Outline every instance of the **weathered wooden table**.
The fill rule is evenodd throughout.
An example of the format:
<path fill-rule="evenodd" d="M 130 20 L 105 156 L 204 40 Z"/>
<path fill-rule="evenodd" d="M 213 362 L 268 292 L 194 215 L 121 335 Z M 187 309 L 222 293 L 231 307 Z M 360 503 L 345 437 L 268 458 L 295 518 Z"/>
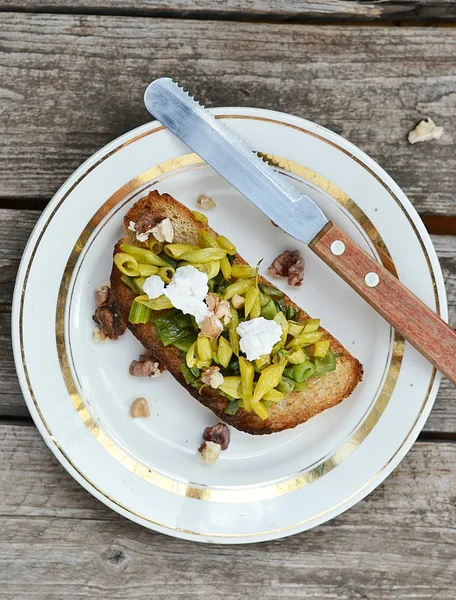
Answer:
<path fill-rule="evenodd" d="M 207 599 L 269 598 L 454 600 L 456 596 L 456 390 L 444 381 L 428 421 L 416 445 L 392 476 L 366 500 L 328 524 L 282 541 L 242 547 L 217 547 L 179 541 L 140 528 L 107 509 L 79 486 L 54 459 L 31 422 L 16 379 L 11 350 L 10 329 L 11 298 L 17 268 L 26 240 L 42 209 L 65 178 L 94 151 L 123 132 L 149 120 L 141 101 L 145 85 L 157 76 L 171 75 L 192 89 L 206 105 L 249 105 L 282 110 L 317 121 L 348 138 L 375 158 L 404 189 L 429 228 L 442 263 L 448 291 L 451 323 L 456 324 L 456 5 L 453 0 L 352 1 L 347 0 L 103 0 L 0 0 L 0 397 L 0 595 L 1 599 L 122 598 L 184 598 Z M 406 133 L 425 115 L 446 128 L 441 141 L 412 146 L 406 141 Z"/>

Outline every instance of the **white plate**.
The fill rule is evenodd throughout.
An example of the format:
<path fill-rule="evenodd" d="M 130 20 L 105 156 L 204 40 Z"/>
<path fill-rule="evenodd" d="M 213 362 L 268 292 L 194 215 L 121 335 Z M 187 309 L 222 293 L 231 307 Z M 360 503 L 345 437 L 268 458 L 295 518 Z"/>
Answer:
<path fill-rule="evenodd" d="M 91 493 L 119 513 L 147 527 L 182 538 L 219 543 L 253 542 L 281 537 L 314 527 L 351 507 L 383 481 L 409 450 L 430 412 L 440 379 L 431 366 L 393 331 L 370 307 L 306 248 L 287 236 L 155 121 L 117 139 L 85 162 L 58 191 L 39 221 L 26 248 L 17 279 L 13 310 L 14 355 L 22 389 L 32 416 L 45 441 L 64 467 Z M 263 257 L 263 273 L 277 253 L 286 248 L 299 248 L 307 261 L 303 288 L 286 290 L 294 300 L 323 323 L 364 365 L 365 378 L 348 400 L 291 431 L 265 436 L 253 436 L 233 430 L 231 445 L 214 467 L 203 466 L 196 453 L 204 427 L 217 421 L 212 413 L 193 399 L 168 373 L 153 381 L 128 376 L 128 366 L 142 348 L 128 331 L 118 342 L 93 343 L 94 288 L 109 277 L 113 245 L 122 233 L 122 218 L 129 205 L 152 188 L 169 193 L 193 209 L 201 192 L 215 199 L 218 207 L 209 214 L 212 227 L 229 237 L 252 265 Z M 400 279 L 444 318 L 448 317 L 442 274 L 431 241 L 410 202 L 386 173 L 358 148 L 326 129 L 293 116 L 257 109 L 226 108 L 213 110 L 318 203 L 325 213 L 365 248 L 395 269 Z M 129 416 L 130 403 L 140 395 L 151 402 L 151 418 L 136 421 Z"/>

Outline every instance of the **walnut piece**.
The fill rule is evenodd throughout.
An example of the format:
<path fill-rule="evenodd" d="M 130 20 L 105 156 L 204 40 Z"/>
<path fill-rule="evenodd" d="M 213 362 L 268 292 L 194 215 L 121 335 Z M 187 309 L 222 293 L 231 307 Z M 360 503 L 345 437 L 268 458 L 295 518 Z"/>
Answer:
<path fill-rule="evenodd" d="M 151 230 L 154 237 L 158 242 L 165 242 L 172 243 L 174 236 L 174 231 L 173 226 L 169 218 L 166 218 L 161 221 L 155 226 Z"/>
<path fill-rule="evenodd" d="M 245 299 L 244 297 L 237 294 L 235 294 L 231 300 L 232 305 L 235 309 L 239 309 L 243 307 L 245 303 Z"/>
<path fill-rule="evenodd" d="M 161 375 L 166 368 L 149 353 L 145 353 L 140 355 L 138 360 L 133 360 L 130 365 L 129 370 L 129 375 L 137 377 L 157 377 Z"/>
<path fill-rule="evenodd" d="M 141 418 L 141 417 L 145 418 L 150 416 L 150 411 L 148 403 L 146 399 L 141 397 L 135 400 L 132 404 L 130 409 L 130 413 L 132 417 L 137 418 Z"/>
<path fill-rule="evenodd" d="M 215 201 L 211 198 L 205 195 L 200 195 L 197 200 L 197 206 L 205 210 L 209 210 L 216 207 L 216 205 Z"/>
<path fill-rule="evenodd" d="M 226 299 L 218 302 L 214 312 L 216 316 L 222 321 L 225 326 L 230 322 L 231 318 L 231 308 L 229 303 Z"/>
<path fill-rule="evenodd" d="M 209 292 L 206 297 L 205 301 L 208 307 L 209 311 L 214 312 L 216 307 L 217 306 L 219 302 L 219 298 L 215 293 L 211 292 Z"/>
<path fill-rule="evenodd" d="M 105 306 L 97 308 L 93 316 L 93 320 L 103 333 L 112 340 L 116 340 L 125 332 L 126 324 L 118 313 L 114 304 L 110 306 Z"/>
<path fill-rule="evenodd" d="M 210 465 L 214 464 L 218 459 L 221 452 L 221 448 L 220 444 L 213 442 L 208 441 L 203 443 L 198 450 L 201 459 L 205 464 Z"/>
<path fill-rule="evenodd" d="M 268 270 L 270 274 L 280 277 L 286 277 L 289 285 L 292 286 L 299 286 L 302 284 L 304 269 L 304 260 L 298 250 L 290 251 L 292 250 L 286 250 L 275 258 Z"/>
<path fill-rule="evenodd" d="M 437 126 L 431 118 L 427 118 L 426 120 L 422 120 L 413 130 L 409 132 L 408 137 L 409 143 L 414 144 L 418 142 L 423 142 L 430 141 L 435 139 L 439 140 L 442 135 L 444 130 L 443 127 Z"/>
<path fill-rule="evenodd" d="M 112 297 L 112 293 L 109 286 L 105 285 L 96 289 L 95 295 L 96 297 L 96 306 L 99 307 L 111 305 L 113 301 Z"/>
<path fill-rule="evenodd" d="M 209 292 L 205 299 L 207 305 L 209 310 L 214 313 L 217 318 L 221 320 L 224 325 L 227 325 L 231 319 L 231 310 L 229 302 L 226 300 L 220 300 L 218 296 L 214 292 Z"/>
<path fill-rule="evenodd" d="M 199 326 L 201 335 L 215 340 L 219 337 L 223 330 L 223 326 L 222 322 L 218 319 L 214 313 L 204 319 Z"/>
<path fill-rule="evenodd" d="M 93 320 L 98 327 L 94 331 L 93 337 L 95 341 L 103 341 L 108 337 L 114 341 L 123 334 L 126 328 L 126 325 L 121 316 L 118 314 L 111 289 L 108 281 L 106 284 L 102 284 L 96 288 L 95 296 L 97 308 L 93 316 Z"/>
<path fill-rule="evenodd" d="M 224 382 L 224 378 L 218 366 L 211 366 L 205 370 L 202 374 L 201 378 L 202 382 L 210 386 L 211 388 L 216 389 L 220 387 Z"/>
<path fill-rule="evenodd" d="M 215 425 L 205 428 L 202 436 L 204 441 L 209 442 L 214 442 L 220 444 L 222 450 L 226 450 L 228 448 L 230 441 L 230 431 L 227 425 L 220 422 Z"/>

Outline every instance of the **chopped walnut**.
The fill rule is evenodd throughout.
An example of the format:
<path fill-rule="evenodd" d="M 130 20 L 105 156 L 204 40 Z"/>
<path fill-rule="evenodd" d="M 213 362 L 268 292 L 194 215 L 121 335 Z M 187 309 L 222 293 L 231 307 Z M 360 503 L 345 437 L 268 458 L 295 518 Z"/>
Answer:
<path fill-rule="evenodd" d="M 93 320 L 98 326 L 94 332 L 93 337 L 96 342 L 103 341 L 108 337 L 114 341 L 125 332 L 126 325 L 121 316 L 118 314 L 109 282 L 102 284 L 96 288 L 95 296 L 97 308 L 93 316 Z"/>
<path fill-rule="evenodd" d="M 210 386 L 211 388 L 216 389 L 220 387 L 224 382 L 224 378 L 218 366 L 211 366 L 205 370 L 202 374 L 201 378 L 202 382 Z"/>
<path fill-rule="evenodd" d="M 230 441 L 230 431 L 227 425 L 223 423 L 217 423 L 216 425 L 205 428 L 202 437 L 207 442 L 214 442 L 220 444 L 222 450 L 226 450 L 228 448 Z"/>
<path fill-rule="evenodd" d="M 223 330 L 223 326 L 222 322 L 218 319 L 214 313 L 204 319 L 199 326 L 201 334 L 206 337 L 210 339 L 218 339 Z"/>
<path fill-rule="evenodd" d="M 158 242 L 165 242 L 172 243 L 174 236 L 174 231 L 173 226 L 169 218 L 166 218 L 161 221 L 155 226 L 151 230 L 154 237 Z"/>
<path fill-rule="evenodd" d="M 138 360 L 133 360 L 129 368 L 129 375 L 137 377 L 157 377 L 162 374 L 165 368 L 160 362 L 156 361 L 154 357 L 149 353 L 144 354 L 140 355 Z"/>
<path fill-rule="evenodd" d="M 110 306 L 105 306 L 97 308 L 93 316 L 93 320 L 104 334 L 112 340 L 117 340 L 125 331 L 126 325 L 122 318 L 118 313 L 114 305 Z"/>
<path fill-rule="evenodd" d="M 231 318 L 231 311 L 229 302 L 226 300 L 220 300 L 218 296 L 212 292 L 209 292 L 205 299 L 207 305 L 209 310 L 214 313 L 217 318 L 221 320 L 224 325 L 228 324 Z"/>
<path fill-rule="evenodd" d="M 100 343 L 106 341 L 107 337 L 104 333 L 99 327 L 95 327 L 94 331 L 93 332 L 93 339 L 96 343 Z"/>
<path fill-rule="evenodd" d="M 301 256 L 298 250 L 292 251 L 286 250 L 275 258 L 269 269 L 270 274 L 280 277 L 286 277 L 289 285 L 292 286 L 299 286 L 302 284 L 304 269 L 304 260 Z"/>
<path fill-rule="evenodd" d="M 200 195 L 198 198 L 197 203 L 198 207 L 199 207 L 205 210 L 208 210 L 216 207 L 216 205 L 215 201 L 211 198 L 205 195 Z"/>
<path fill-rule="evenodd" d="M 235 309 L 239 309 L 243 307 L 245 303 L 245 299 L 244 297 L 237 294 L 235 294 L 231 300 L 232 305 Z"/>
<path fill-rule="evenodd" d="M 205 464 L 210 465 L 214 464 L 218 459 L 221 452 L 221 448 L 220 444 L 213 442 L 208 441 L 202 443 L 198 450 L 201 459 Z"/>
<path fill-rule="evenodd" d="M 96 289 L 95 295 L 96 297 L 96 303 L 97 307 L 107 306 L 112 304 L 113 300 L 112 297 L 112 293 L 110 287 L 105 285 Z"/>
<path fill-rule="evenodd" d="M 148 403 L 146 399 L 141 397 L 135 400 L 132 404 L 130 410 L 131 417 L 138 418 L 142 417 L 146 418 L 150 416 L 150 411 Z"/>
<path fill-rule="evenodd" d="M 219 298 L 215 293 L 211 292 L 209 292 L 206 297 L 205 301 L 208 307 L 209 311 L 214 312 L 216 307 L 217 306 L 219 302 Z"/>
<path fill-rule="evenodd" d="M 217 305 L 214 312 L 216 316 L 221 320 L 224 325 L 226 325 L 230 322 L 231 318 L 231 310 L 229 302 L 226 300 L 221 300 Z"/>
<path fill-rule="evenodd" d="M 439 140 L 442 135 L 444 130 L 443 127 L 437 126 L 435 124 L 431 118 L 427 118 L 426 120 L 422 120 L 413 130 L 409 132 L 408 137 L 409 143 L 414 144 L 418 142 L 423 142 L 430 141 L 435 139 Z"/>

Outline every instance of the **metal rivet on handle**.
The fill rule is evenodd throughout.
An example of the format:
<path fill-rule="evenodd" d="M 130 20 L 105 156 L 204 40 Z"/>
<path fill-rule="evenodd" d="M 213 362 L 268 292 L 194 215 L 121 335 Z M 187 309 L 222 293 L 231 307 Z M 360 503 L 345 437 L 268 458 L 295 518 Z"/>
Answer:
<path fill-rule="evenodd" d="M 344 242 L 340 240 L 336 240 L 332 242 L 330 246 L 330 250 L 332 254 L 338 256 L 342 255 L 345 251 L 346 248 Z"/>
<path fill-rule="evenodd" d="M 364 279 L 367 286 L 370 287 L 375 287 L 379 284 L 380 279 L 377 273 L 373 272 L 368 272 L 370 273 L 367 273 Z"/>

